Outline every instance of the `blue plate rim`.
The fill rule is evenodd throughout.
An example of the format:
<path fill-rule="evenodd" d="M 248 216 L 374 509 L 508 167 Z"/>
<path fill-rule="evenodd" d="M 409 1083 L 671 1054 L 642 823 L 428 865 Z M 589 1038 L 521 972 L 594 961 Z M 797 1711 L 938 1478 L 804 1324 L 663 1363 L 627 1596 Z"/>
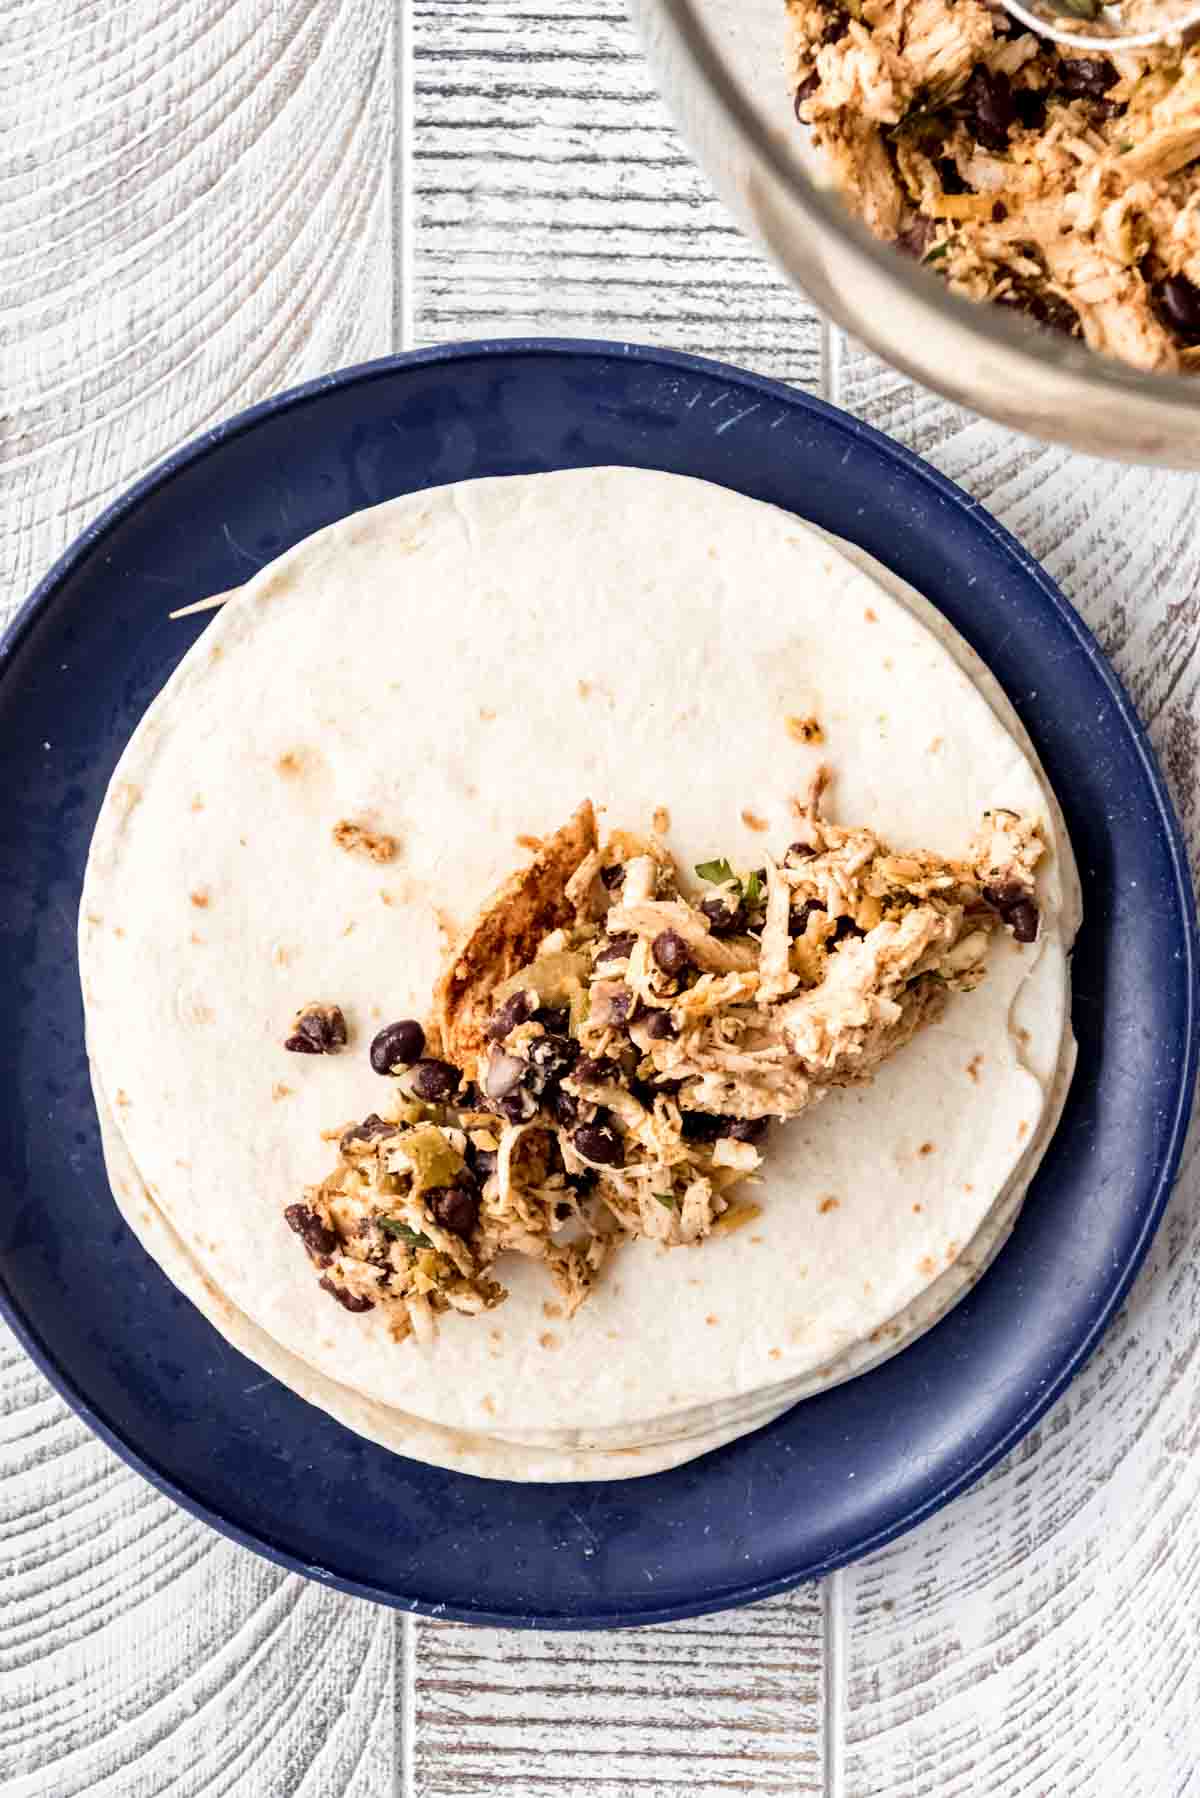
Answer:
<path fill-rule="evenodd" d="M 0 1278 L 0 1313 L 36 1366 L 95 1434 L 160 1492 L 231 1540 L 317 1582 L 404 1611 L 490 1626 L 574 1630 L 655 1625 L 760 1601 L 845 1566 L 906 1533 L 975 1483 L 1036 1425 L 1079 1372 L 1127 1295 L 1161 1221 L 1182 1155 L 1200 1062 L 1197 1022 L 1200 927 L 1183 832 L 1144 725 L 1096 638 L 1034 556 L 975 499 L 912 450 L 826 400 L 716 359 L 619 340 L 535 337 L 507 337 L 453 342 L 391 354 L 320 376 L 244 409 L 166 456 L 100 513 L 49 568 L 0 636 L 0 680 L 17 648 L 68 576 L 147 495 L 261 421 L 330 392 L 385 378 L 405 369 L 461 360 L 518 357 L 615 357 L 721 380 L 820 418 L 852 441 L 869 446 L 914 476 L 1011 556 L 1079 646 L 1108 695 L 1147 779 L 1181 905 L 1187 1027 L 1176 1104 L 1164 1134 L 1142 1227 L 1117 1278 L 1069 1355 L 1002 1435 L 918 1503 L 834 1556 L 765 1581 L 750 1582 L 685 1602 L 580 1618 L 450 1606 L 404 1597 L 372 1583 L 340 1576 L 223 1517 L 133 1446 L 82 1394 L 71 1375 L 60 1368 Z"/>

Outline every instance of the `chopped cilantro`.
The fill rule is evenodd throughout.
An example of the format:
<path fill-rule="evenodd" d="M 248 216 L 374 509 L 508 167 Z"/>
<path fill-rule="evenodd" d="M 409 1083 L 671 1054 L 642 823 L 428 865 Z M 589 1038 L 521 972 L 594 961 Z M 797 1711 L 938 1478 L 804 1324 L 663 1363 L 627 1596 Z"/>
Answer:
<path fill-rule="evenodd" d="M 723 884 L 734 879 L 734 873 L 727 859 L 722 858 L 695 865 L 695 873 L 700 879 L 713 884 Z"/>
<path fill-rule="evenodd" d="M 742 884 L 743 899 L 748 907 L 752 907 L 758 903 L 761 895 L 762 885 L 758 871 L 752 871 Z"/>
<path fill-rule="evenodd" d="M 926 264 L 932 263 L 942 258 L 951 248 L 952 240 L 948 239 L 933 247 L 924 257 L 922 261 Z"/>
<path fill-rule="evenodd" d="M 676 1207 L 676 1200 L 672 1193 L 665 1193 L 654 1192 L 653 1197 L 666 1208 L 674 1210 Z"/>
<path fill-rule="evenodd" d="M 433 1247 L 431 1240 L 425 1235 L 412 1229 L 409 1225 L 399 1220 L 387 1217 L 381 1217 L 376 1220 L 386 1235 L 402 1240 L 411 1246 L 429 1248 Z"/>

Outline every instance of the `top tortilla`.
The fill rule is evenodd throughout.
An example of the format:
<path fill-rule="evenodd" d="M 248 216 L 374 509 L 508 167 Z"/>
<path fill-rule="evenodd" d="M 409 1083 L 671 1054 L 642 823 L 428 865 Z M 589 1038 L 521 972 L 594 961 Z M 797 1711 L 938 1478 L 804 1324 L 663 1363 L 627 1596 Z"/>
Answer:
<path fill-rule="evenodd" d="M 121 761 L 97 828 L 81 912 L 81 957 L 92 1054 L 129 1154 L 156 1205 L 210 1280 L 250 1321 L 329 1379 L 435 1424 L 549 1444 L 612 1445 L 671 1418 L 712 1420 L 768 1387 L 801 1385 L 884 1325 L 951 1266 L 1028 1159 L 1067 1025 L 1061 860 L 1042 875 L 1043 933 L 1033 952 L 997 942 L 988 978 L 863 1089 L 837 1094 L 772 1139 L 757 1226 L 691 1252 L 634 1244 L 570 1326 L 544 1313 L 554 1296 L 539 1268 L 505 1265 L 511 1300 L 486 1320 L 446 1320 L 432 1349 L 394 1345 L 373 1317 L 343 1313 L 320 1290 L 281 1212 L 331 1161 L 319 1132 L 374 1108 L 382 1090 L 364 1055 L 379 1023 L 426 1010 L 446 942 L 514 867 L 516 836 L 548 834 L 588 791 L 609 808 L 605 824 L 643 830 L 659 805 L 672 813 L 666 840 L 682 865 L 722 852 L 745 864 L 788 843 L 789 806 L 822 754 L 836 769 L 832 815 L 873 825 L 892 842 L 960 854 L 988 804 L 1052 817 L 1034 768 L 986 699 L 910 611 L 789 515 L 703 483 L 631 470 L 591 470 L 472 483 L 411 496 L 333 526 L 271 565 L 214 620 L 148 713 Z M 313 998 L 341 1004 L 352 1045 L 336 1059 L 289 1056 L 280 1045 L 294 1007 Z M 367 819 L 400 839 L 401 858 L 383 867 L 336 851 L 329 834 L 339 818 Z M 785 722 L 792 715 L 820 717 L 827 741 L 819 753 L 793 741 Z M 1018 1043 L 1009 1019 L 1035 966 L 1039 996 Z"/>

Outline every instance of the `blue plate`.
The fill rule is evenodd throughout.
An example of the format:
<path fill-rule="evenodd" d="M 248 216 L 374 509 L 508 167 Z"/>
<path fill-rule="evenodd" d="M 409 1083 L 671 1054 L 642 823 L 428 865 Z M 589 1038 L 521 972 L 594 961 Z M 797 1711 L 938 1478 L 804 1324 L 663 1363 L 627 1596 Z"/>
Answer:
<path fill-rule="evenodd" d="M 1045 574 L 979 506 L 912 455 L 830 406 L 766 380 L 686 356 L 604 343 L 510 342 L 424 351 L 341 373 L 251 410 L 172 458 L 101 517 L 38 588 L 1 650 L 0 980 L 11 1069 L 0 1095 L 0 1269 L 5 1313 L 40 1367 L 95 1430 L 158 1487 L 226 1534 L 303 1573 L 377 1600 L 480 1622 L 576 1627 L 665 1620 L 760 1598 L 884 1543 L 959 1493 L 1028 1430 L 1083 1362 L 1127 1288 L 1158 1221 L 1181 1148 L 1195 1066 L 1195 917 L 1178 827 L 1139 723 L 1096 644 Z M 1079 1069 L 1067 1110 L 1009 1245 L 985 1279 L 944 1322 L 896 1359 L 703 1461 L 649 1480 L 569 1487 L 501 1485 L 421 1467 L 358 1439 L 230 1350 L 158 1271 L 123 1225 L 108 1194 L 89 1088 L 75 960 L 75 914 L 90 834 L 113 764 L 139 717 L 205 621 L 167 622 L 169 608 L 240 583 L 259 565 L 330 521 L 412 489 L 471 477 L 601 464 L 629 464 L 700 476 L 788 508 L 863 546 L 932 598 L 999 676 L 1037 745 L 1066 812 L 1089 904 L 1074 963 Z"/>

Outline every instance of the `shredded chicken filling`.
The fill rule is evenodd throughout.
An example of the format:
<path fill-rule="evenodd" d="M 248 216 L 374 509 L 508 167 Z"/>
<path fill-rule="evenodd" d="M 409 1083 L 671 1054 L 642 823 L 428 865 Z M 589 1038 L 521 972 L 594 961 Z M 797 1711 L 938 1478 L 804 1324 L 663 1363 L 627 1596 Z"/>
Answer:
<path fill-rule="evenodd" d="M 1200 44 L 1080 55 L 1024 30 L 989 0 L 787 0 L 798 118 L 811 130 L 847 201 L 877 235 L 931 266 L 961 295 L 1011 307 L 1142 369 L 1186 372 L 1200 367 Z"/>
<path fill-rule="evenodd" d="M 834 1088 L 870 1080 L 881 1063 L 941 1012 L 949 993 L 978 984 L 996 928 L 1031 943 L 1040 928 L 1033 875 L 1045 848 L 1036 822 L 1010 811 L 990 811 L 961 863 L 923 852 L 893 853 L 870 828 L 843 828 L 821 818 L 819 782 L 784 855 L 740 872 L 723 859 L 700 864 L 690 891 L 660 840 L 621 833 L 585 853 L 553 898 L 554 927 L 542 937 L 531 962 L 489 988 L 487 1024 L 477 1045 L 460 1055 L 460 1087 L 453 1099 L 435 1106 L 412 1097 L 403 1071 L 394 1079 L 391 1113 L 342 1128 L 335 1170 L 286 1213 L 329 1293 L 350 1310 L 382 1309 L 396 1338 L 431 1336 L 439 1312 L 483 1313 L 508 1296 L 493 1272 L 502 1255 L 515 1252 L 544 1262 L 570 1316 L 583 1301 L 619 1242 L 632 1236 L 680 1246 L 734 1230 L 760 1213 L 739 1189 L 758 1173 L 770 1123 L 795 1118 Z"/>

